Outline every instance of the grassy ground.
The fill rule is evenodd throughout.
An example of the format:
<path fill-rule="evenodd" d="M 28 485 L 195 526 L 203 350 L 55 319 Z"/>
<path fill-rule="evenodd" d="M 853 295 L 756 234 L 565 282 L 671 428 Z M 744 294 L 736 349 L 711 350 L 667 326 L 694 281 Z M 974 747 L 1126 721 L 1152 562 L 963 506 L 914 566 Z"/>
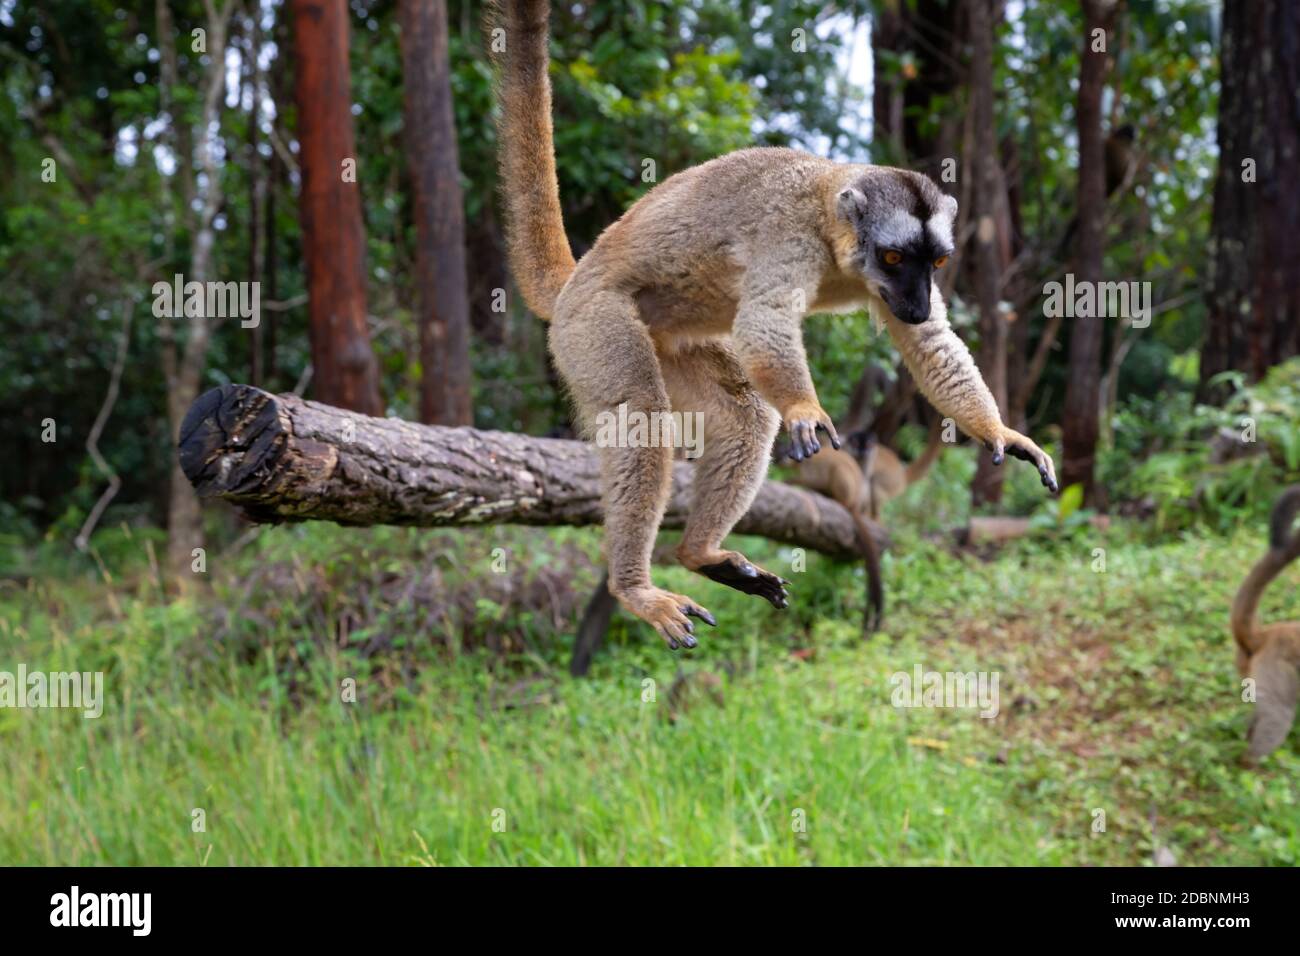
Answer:
<path fill-rule="evenodd" d="M 1181 864 L 1300 864 L 1300 745 L 1295 738 L 1256 771 L 1239 766 L 1249 708 L 1242 703 L 1225 618 L 1230 596 L 1259 547 L 1260 529 L 1143 544 L 1127 530 L 1012 546 L 992 558 L 961 554 L 919 532 L 950 517 L 916 497 L 898 509 L 899 541 L 885 564 L 890 605 L 886 633 L 860 640 L 861 572 L 812 557 L 796 581 L 796 606 L 784 614 L 672 568 L 655 570 L 667 587 L 697 596 L 721 621 L 690 657 L 673 656 L 640 627 L 619 619 L 588 680 L 566 676 L 567 635 L 593 581 L 594 533 L 486 529 L 469 534 L 307 526 L 269 530 L 240 551 L 211 557 L 208 589 L 182 601 L 163 601 L 148 561 L 155 537 L 110 528 L 98 541 L 102 567 L 44 566 L 29 582 L 0 589 L 0 670 L 105 670 L 107 705 L 97 721 L 66 711 L 0 709 L 0 864 L 1142 864 L 1167 851 Z M 891 674 L 927 670 L 997 673 L 1000 711 L 989 721 L 970 710 L 892 707 Z M 1265 600 L 1266 617 L 1300 617 L 1295 568 Z M 792 572 L 796 554 L 761 541 L 741 542 L 756 561 Z M 720 677 L 721 694 L 675 695 L 678 677 L 707 671 Z M 1106 549 L 1106 571 L 1095 571 L 1096 548 Z"/>

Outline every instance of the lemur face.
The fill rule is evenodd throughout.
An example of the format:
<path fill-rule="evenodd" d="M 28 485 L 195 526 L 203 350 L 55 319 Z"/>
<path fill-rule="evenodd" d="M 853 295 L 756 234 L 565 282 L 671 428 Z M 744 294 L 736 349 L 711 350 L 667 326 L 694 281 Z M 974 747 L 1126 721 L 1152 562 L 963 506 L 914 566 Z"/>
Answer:
<path fill-rule="evenodd" d="M 920 325 L 930 318 L 933 273 L 943 267 L 953 250 L 953 222 L 957 208 L 956 199 L 941 192 L 927 177 L 901 170 L 879 169 L 865 175 L 857 184 L 840 192 L 839 213 L 853 225 L 859 238 L 855 262 L 872 290 L 901 322 Z"/>

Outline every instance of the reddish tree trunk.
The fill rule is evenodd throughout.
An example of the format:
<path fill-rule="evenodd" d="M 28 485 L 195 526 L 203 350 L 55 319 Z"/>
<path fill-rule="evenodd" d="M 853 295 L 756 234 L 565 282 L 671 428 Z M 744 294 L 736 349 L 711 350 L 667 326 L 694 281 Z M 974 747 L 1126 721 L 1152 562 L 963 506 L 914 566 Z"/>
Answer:
<path fill-rule="evenodd" d="M 451 425 L 472 424 L 465 245 L 465 232 L 456 133 L 451 99 L 446 0 L 402 0 L 399 9 L 405 95 L 404 106 L 405 140 L 417 232 L 416 277 L 421 368 L 420 420 L 425 423 Z"/>
<path fill-rule="evenodd" d="M 1108 30 L 1111 5 L 1103 0 L 1084 0 L 1085 25 L 1077 106 L 1077 122 L 1079 141 L 1078 224 L 1075 278 L 1076 283 L 1101 281 L 1103 262 L 1103 234 L 1105 203 L 1104 138 L 1102 131 L 1102 94 L 1106 73 L 1108 52 L 1095 50 L 1094 31 Z M 1098 435 L 1103 319 L 1095 315 L 1073 317 L 1069 349 L 1069 376 L 1064 405 L 1061 487 L 1082 483 L 1088 503 L 1097 503 L 1098 490 L 1095 483 L 1095 460 Z"/>
<path fill-rule="evenodd" d="M 1209 388 L 1209 379 L 1228 369 L 1243 370 L 1251 381 L 1259 379 L 1268 368 L 1300 352 L 1300 193 L 1294 186 L 1300 179 L 1300 6 L 1289 0 L 1259 0 L 1253 3 L 1225 3 L 1223 16 L 1221 93 L 1218 129 L 1220 160 L 1214 195 L 1207 336 L 1201 354 L 1201 396 L 1222 398 L 1222 390 Z M 1243 159 L 1255 163 L 1254 182 L 1244 181 Z"/>
<path fill-rule="evenodd" d="M 364 234 L 351 107 L 347 9 L 345 0 L 293 0 L 296 74 L 295 99 L 297 105 L 302 185 L 300 204 L 303 249 L 307 273 L 314 394 L 326 403 L 368 414 L 382 414 L 377 365 L 370 343 L 367 321 Z"/>

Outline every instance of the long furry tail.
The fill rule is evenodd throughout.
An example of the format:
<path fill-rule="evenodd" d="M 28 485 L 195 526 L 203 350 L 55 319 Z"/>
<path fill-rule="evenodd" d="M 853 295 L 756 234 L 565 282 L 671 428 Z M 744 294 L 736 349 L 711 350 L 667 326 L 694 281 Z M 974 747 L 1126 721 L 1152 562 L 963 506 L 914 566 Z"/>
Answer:
<path fill-rule="evenodd" d="M 867 605 L 865 610 L 863 627 L 866 634 L 874 632 L 882 623 L 884 611 L 884 599 L 879 547 L 872 532 L 871 524 L 855 508 L 849 508 L 849 512 L 854 521 L 867 574 Z"/>
<path fill-rule="evenodd" d="M 500 105 L 498 136 L 501 188 L 505 206 L 508 259 L 528 307 L 545 321 L 552 318 L 557 297 L 576 266 L 564 232 L 553 143 L 551 87 L 549 77 L 549 0 L 494 0 L 492 24 L 504 30 L 504 34 L 493 33 L 488 42 L 498 67 L 497 94 Z"/>
<path fill-rule="evenodd" d="M 1255 639 L 1255 620 L 1259 602 L 1264 590 L 1286 565 L 1300 556 L 1300 529 L 1293 531 L 1292 527 L 1300 510 L 1300 484 L 1286 489 L 1274 505 L 1269 522 L 1269 550 L 1250 571 L 1235 597 L 1231 612 L 1231 630 L 1241 652 L 1248 657 L 1258 650 Z"/>

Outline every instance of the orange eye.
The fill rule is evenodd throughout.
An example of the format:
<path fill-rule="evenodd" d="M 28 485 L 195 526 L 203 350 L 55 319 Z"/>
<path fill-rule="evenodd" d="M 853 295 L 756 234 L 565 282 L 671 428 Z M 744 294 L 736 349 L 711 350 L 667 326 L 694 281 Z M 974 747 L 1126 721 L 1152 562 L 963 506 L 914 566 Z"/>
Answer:
<path fill-rule="evenodd" d="M 941 268 L 947 263 L 949 256 L 942 256 L 933 261 L 933 266 L 937 269 Z"/>
<path fill-rule="evenodd" d="M 902 262 L 903 257 L 901 253 L 893 250 L 887 250 L 883 256 L 883 261 L 889 265 L 897 265 Z"/>

